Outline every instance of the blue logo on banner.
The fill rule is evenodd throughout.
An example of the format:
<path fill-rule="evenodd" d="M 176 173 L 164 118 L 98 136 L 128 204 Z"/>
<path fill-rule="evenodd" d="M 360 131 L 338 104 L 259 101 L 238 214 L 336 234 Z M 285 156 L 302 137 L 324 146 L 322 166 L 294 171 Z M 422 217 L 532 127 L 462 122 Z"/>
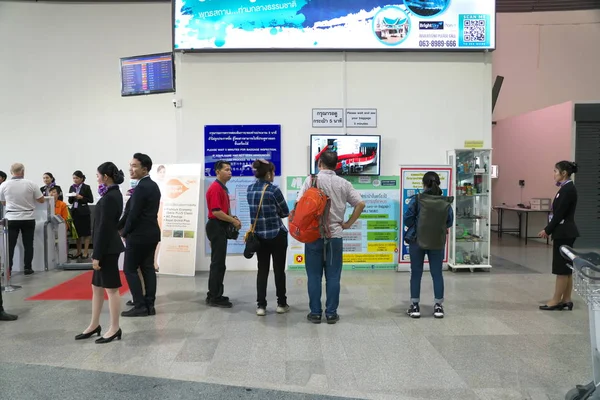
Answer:
<path fill-rule="evenodd" d="M 217 161 L 222 160 L 230 162 L 233 176 L 253 176 L 252 163 L 258 159 L 263 159 L 272 162 L 275 166 L 276 175 L 281 175 L 281 125 L 206 125 L 204 132 L 204 149 L 205 176 L 215 176 L 214 166 Z"/>
<path fill-rule="evenodd" d="M 443 30 L 444 28 L 444 22 L 442 21 L 420 21 L 419 24 L 419 30 Z"/>

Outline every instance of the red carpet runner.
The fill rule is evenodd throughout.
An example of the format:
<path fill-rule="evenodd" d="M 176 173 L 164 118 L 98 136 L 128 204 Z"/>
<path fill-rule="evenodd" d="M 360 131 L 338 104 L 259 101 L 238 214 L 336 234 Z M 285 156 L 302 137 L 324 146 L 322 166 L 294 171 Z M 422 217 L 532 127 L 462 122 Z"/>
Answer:
<path fill-rule="evenodd" d="M 61 301 L 68 300 L 92 300 L 92 294 L 91 281 L 92 279 L 93 271 L 88 271 L 36 295 L 33 296 L 26 299 L 28 301 L 48 301 L 57 300 Z M 122 286 L 119 291 L 121 295 L 129 291 L 126 279 L 122 270 L 120 272 Z M 104 298 L 108 299 L 106 292 L 105 291 Z"/>

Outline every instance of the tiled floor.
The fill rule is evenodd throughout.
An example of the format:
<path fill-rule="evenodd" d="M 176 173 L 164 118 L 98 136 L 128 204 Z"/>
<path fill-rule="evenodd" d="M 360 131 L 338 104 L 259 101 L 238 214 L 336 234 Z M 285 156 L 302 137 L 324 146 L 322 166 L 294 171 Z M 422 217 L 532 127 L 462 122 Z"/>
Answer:
<path fill-rule="evenodd" d="M 530 241 L 528 247 L 506 236 L 501 244 L 494 243 L 494 269 L 490 272 L 446 273 L 446 319 L 437 321 L 430 317 L 412 320 L 404 315 L 408 297 L 408 274 L 379 271 L 343 272 L 340 314 L 343 320 L 336 325 L 313 325 L 306 322 L 307 304 L 305 276 L 300 272 L 288 273 L 288 299 L 293 309 L 286 316 L 273 313 L 274 288 L 270 287 L 271 310 L 266 317 L 255 317 L 255 273 L 227 272 L 226 291 L 236 306 L 229 310 L 207 308 L 204 304 L 207 274 L 202 273 L 194 279 L 160 276 L 156 317 L 122 320 L 123 341 L 103 346 L 73 341 L 73 336 L 88 325 L 90 302 L 23 302 L 24 298 L 66 280 L 77 272 L 49 272 L 14 279 L 25 289 L 5 296 L 6 309 L 21 316 L 16 323 L 0 323 L 0 361 L 21 364 L 33 364 L 192 381 L 318 394 L 379 399 L 535 399 L 563 399 L 566 392 L 576 384 L 587 383 L 591 375 L 587 310 L 577 296 L 574 312 L 538 312 L 537 305 L 550 297 L 555 279 L 549 273 L 550 247 Z M 423 310 L 427 315 L 433 310 L 424 300 L 432 298 L 431 281 L 426 274 L 423 281 Z M 108 313 L 106 309 L 102 321 L 107 324 Z M 45 376 L 40 376 L 38 384 L 43 385 Z"/>

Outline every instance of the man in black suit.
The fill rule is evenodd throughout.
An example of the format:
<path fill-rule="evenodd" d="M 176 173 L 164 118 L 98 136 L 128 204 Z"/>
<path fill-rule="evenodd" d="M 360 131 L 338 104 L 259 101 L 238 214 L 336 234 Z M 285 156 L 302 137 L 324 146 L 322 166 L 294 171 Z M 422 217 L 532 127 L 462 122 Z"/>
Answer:
<path fill-rule="evenodd" d="M 157 281 L 154 266 L 154 257 L 157 245 L 160 241 L 160 229 L 158 223 L 158 213 L 161 195 L 158 185 L 148 176 L 152 166 L 152 160 L 147 154 L 135 153 L 130 163 L 130 178 L 139 180 L 137 186 L 129 201 L 128 208 L 122 219 L 123 223 L 122 237 L 126 239 L 126 245 L 124 265 L 125 275 L 133 297 L 134 307 L 122 313 L 122 317 L 139 317 L 157 314 L 154 305 L 155 301 Z M 144 281 L 145 295 L 143 291 L 138 269 L 139 268 Z"/>

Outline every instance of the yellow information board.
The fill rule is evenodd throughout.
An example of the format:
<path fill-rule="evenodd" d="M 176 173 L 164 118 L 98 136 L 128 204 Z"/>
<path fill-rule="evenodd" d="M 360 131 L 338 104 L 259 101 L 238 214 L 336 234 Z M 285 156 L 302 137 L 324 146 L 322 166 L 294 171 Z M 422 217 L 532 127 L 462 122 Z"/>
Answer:
<path fill-rule="evenodd" d="M 464 148 L 467 149 L 480 149 L 484 147 L 484 141 L 482 140 L 466 140 L 464 143 Z"/>

